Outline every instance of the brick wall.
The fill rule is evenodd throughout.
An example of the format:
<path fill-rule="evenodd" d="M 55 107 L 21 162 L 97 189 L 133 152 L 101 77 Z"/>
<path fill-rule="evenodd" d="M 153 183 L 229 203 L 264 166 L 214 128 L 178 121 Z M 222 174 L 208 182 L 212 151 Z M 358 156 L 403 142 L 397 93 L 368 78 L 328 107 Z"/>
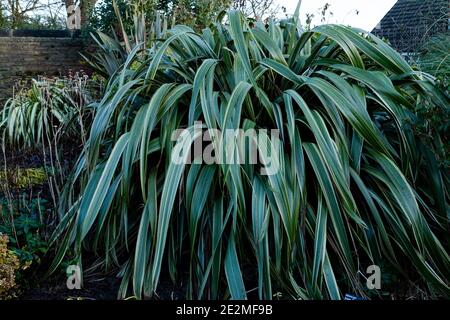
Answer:
<path fill-rule="evenodd" d="M 81 56 L 78 54 L 82 49 L 82 41 L 78 38 L 65 31 L 42 31 L 10 30 L 8 31 L 0 31 L 0 103 L 11 96 L 14 87 L 18 82 L 30 79 L 39 75 L 49 76 L 62 75 L 66 74 L 71 70 L 75 71 L 83 68 Z"/>

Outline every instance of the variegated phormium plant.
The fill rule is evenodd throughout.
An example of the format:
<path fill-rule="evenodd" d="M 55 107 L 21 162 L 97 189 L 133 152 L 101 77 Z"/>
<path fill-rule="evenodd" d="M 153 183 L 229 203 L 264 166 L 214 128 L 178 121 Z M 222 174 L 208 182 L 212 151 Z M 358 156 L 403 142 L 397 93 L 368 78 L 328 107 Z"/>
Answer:
<path fill-rule="evenodd" d="M 94 105 L 96 112 L 88 140 L 61 201 L 61 223 L 53 236 L 59 250 L 52 269 L 56 268 L 71 247 L 79 255 L 91 251 L 99 258 L 98 265 L 106 269 L 119 268 L 122 279 L 119 296 L 150 297 L 157 289 L 162 273 L 177 281 L 187 281 L 187 297 L 197 299 L 246 298 L 250 292 L 261 299 L 271 299 L 276 292 L 283 292 L 285 297 L 304 299 L 341 299 L 349 291 L 365 295 L 365 282 L 358 273 L 371 264 L 388 265 L 400 274 L 421 278 L 424 286 L 431 294 L 450 296 L 449 221 L 448 173 L 437 165 L 434 150 L 441 145 L 426 145 L 413 135 L 410 125 L 414 120 L 413 105 L 425 98 L 437 104 L 449 105 L 449 99 L 435 88 L 430 79 L 413 70 L 400 55 L 379 39 L 360 30 L 338 25 L 323 25 L 306 32 L 299 26 L 298 9 L 293 18 L 268 24 L 247 22 L 237 11 L 228 12 L 225 23 L 217 23 L 199 33 L 184 25 L 175 26 L 143 48 L 137 44 L 120 68 L 110 79 L 103 99 Z M 191 130 L 197 120 L 210 129 L 279 129 L 282 142 L 277 151 L 280 167 L 275 175 L 261 175 L 257 165 L 239 164 L 180 164 L 171 162 L 171 153 L 182 143 L 193 143 L 189 138 L 177 143 L 171 140 L 172 133 L 179 128 Z"/>

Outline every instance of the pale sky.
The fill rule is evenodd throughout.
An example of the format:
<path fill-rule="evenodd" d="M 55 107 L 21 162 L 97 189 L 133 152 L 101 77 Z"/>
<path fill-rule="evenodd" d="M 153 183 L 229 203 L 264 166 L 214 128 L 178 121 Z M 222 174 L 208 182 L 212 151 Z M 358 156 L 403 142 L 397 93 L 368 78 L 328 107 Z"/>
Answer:
<path fill-rule="evenodd" d="M 367 31 L 371 31 L 398 0 L 303 0 L 301 10 L 302 23 L 304 24 L 306 20 L 306 13 L 314 14 L 316 18 L 313 21 L 313 25 L 322 24 L 321 19 L 321 9 L 327 2 L 331 5 L 328 11 L 327 19 L 326 23 L 337 23 L 344 24 L 363 29 Z M 275 0 L 277 5 L 286 7 L 288 15 L 294 13 L 298 0 Z M 329 15 L 330 11 L 333 15 Z"/>

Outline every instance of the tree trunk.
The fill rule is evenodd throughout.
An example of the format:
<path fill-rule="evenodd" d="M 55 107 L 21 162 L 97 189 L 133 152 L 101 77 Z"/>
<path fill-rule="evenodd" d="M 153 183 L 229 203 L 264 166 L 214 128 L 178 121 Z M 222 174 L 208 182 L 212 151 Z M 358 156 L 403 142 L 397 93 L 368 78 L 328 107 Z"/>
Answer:
<path fill-rule="evenodd" d="M 91 12 L 94 7 L 97 0 L 80 0 L 81 23 L 81 27 L 82 26 L 88 25 Z M 69 0 L 67 1 L 71 1 L 73 0 Z"/>

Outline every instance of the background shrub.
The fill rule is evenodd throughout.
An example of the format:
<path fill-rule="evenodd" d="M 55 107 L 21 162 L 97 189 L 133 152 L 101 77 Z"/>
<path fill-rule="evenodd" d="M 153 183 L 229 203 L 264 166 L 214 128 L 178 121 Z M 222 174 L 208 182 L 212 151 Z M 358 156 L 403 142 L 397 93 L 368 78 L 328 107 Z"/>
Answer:
<path fill-rule="evenodd" d="M 0 300 L 8 299 L 13 297 L 13 293 L 10 292 L 15 288 L 16 284 L 15 280 L 16 274 L 20 267 L 19 259 L 13 251 L 9 250 L 8 245 L 8 236 L 3 234 L 0 231 Z"/>

